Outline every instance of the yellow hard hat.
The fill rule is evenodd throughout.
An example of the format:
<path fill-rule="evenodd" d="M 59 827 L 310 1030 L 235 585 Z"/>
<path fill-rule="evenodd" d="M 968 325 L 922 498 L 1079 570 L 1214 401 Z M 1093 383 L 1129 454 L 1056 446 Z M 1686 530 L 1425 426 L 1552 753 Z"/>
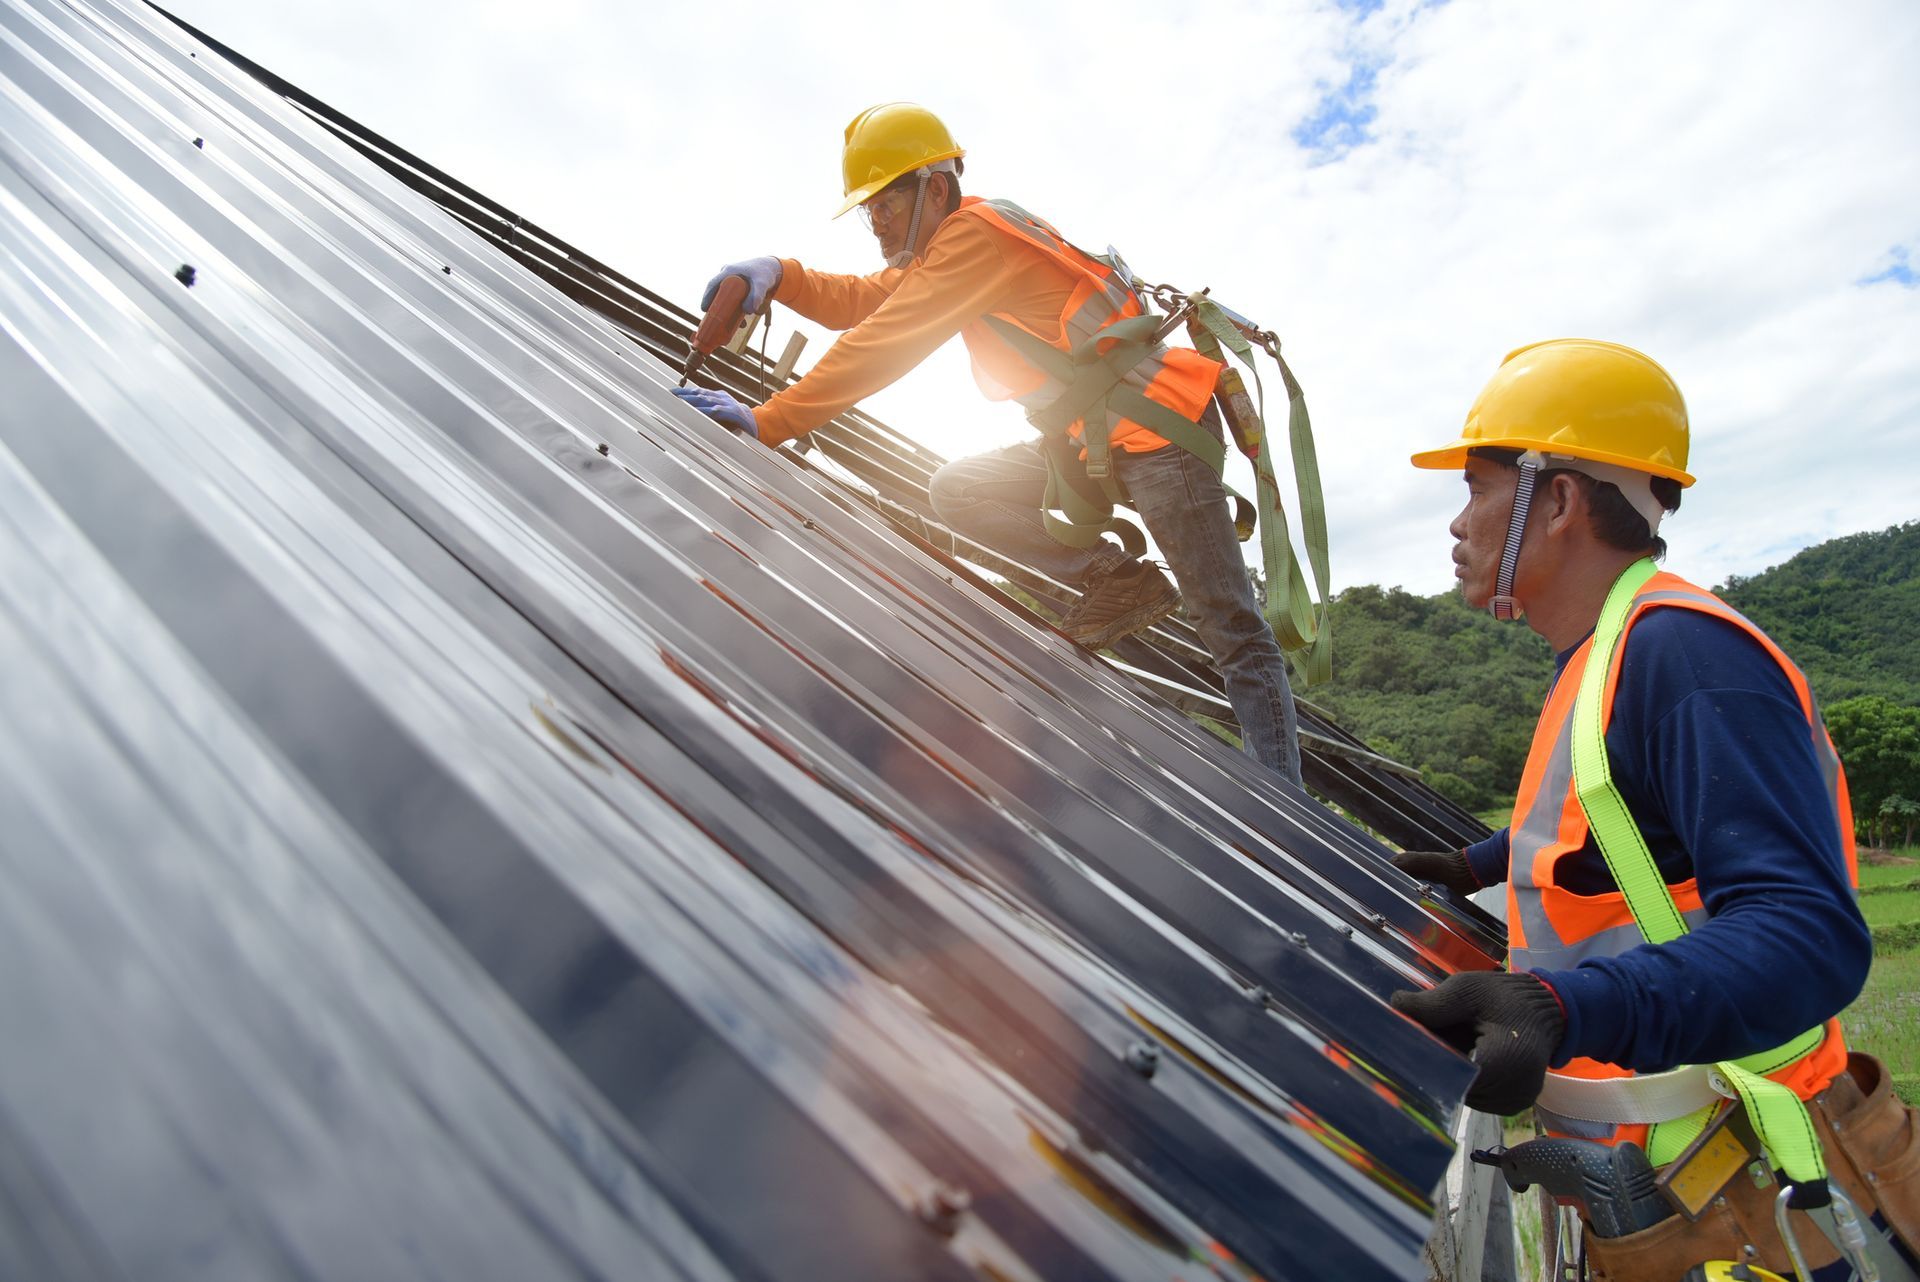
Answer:
<path fill-rule="evenodd" d="M 870 107 L 855 117 L 845 129 L 843 156 L 844 202 L 834 216 L 839 217 L 872 197 L 896 179 L 923 166 L 965 156 L 942 121 L 927 109 L 908 102 L 889 102 Z"/>
<path fill-rule="evenodd" d="M 1689 429 L 1685 402 L 1670 373 L 1645 354 L 1620 344 L 1586 339 L 1555 339 L 1528 345 L 1509 353 L 1470 409 L 1459 438 L 1439 448 L 1414 454 L 1410 461 L 1419 468 L 1448 469 L 1463 467 L 1469 450 L 1479 447 L 1527 450 L 1617 465 L 1691 485 L 1695 479 L 1687 472 Z"/>

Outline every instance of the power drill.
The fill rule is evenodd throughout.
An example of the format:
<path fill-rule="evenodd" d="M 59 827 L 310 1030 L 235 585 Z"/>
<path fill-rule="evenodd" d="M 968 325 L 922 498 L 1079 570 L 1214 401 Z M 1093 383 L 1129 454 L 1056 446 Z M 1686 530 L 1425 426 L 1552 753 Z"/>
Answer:
<path fill-rule="evenodd" d="M 742 276 L 730 275 L 722 280 L 692 340 L 690 352 L 682 371 L 680 386 L 684 387 L 709 354 L 725 343 L 734 334 L 742 319 L 742 305 L 747 295 L 748 283 Z"/>
<path fill-rule="evenodd" d="M 1571 1138 L 1549 1137 L 1536 1139 L 1508 1148 L 1497 1146 L 1472 1153 L 1473 1162 L 1500 1168 L 1510 1188 L 1519 1193 L 1538 1183 L 1557 1199 L 1579 1202 L 1597 1237 L 1622 1237 L 1660 1223 L 1678 1212 L 1657 1187 L 1653 1169 L 1641 1147 L 1630 1142 L 1612 1146 Z"/>

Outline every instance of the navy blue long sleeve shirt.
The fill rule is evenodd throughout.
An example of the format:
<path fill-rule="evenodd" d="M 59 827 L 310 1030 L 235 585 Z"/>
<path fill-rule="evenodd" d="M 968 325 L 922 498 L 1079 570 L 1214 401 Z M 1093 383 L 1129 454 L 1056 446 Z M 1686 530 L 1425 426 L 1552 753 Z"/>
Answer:
<path fill-rule="evenodd" d="M 1709 920 L 1678 940 L 1539 974 L 1562 999 L 1568 1022 L 1554 1066 L 1582 1056 L 1646 1072 L 1733 1058 L 1778 1046 L 1841 1011 L 1864 985 L 1872 954 L 1871 935 L 1857 907 L 1825 784 L 1792 683 L 1763 647 L 1737 626 L 1699 611 L 1671 607 L 1650 609 L 1629 631 L 1606 742 L 1614 779 L 1669 884 L 1696 876 Z M 1578 894 L 1609 893 L 1617 887 L 1591 836 L 1582 851 L 1560 866 L 1559 883 Z M 1508 878 L 1508 831 L 1467 849 L 1476 877 L 1489 886 Z M 1573 651 L 1557 656 L 1557 681 Z"/>

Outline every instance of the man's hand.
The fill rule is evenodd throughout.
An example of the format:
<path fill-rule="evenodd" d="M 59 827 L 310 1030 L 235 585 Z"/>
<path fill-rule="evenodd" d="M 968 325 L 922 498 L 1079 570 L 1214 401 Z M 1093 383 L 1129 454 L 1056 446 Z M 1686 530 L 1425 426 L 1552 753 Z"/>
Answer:
<path fill-rule="evenodd" d="M 1445 852 L 1408 851 L 1391 856 L 1391 861 L 1395 866 L 1418 880 L 1442 886 L 1464 896 L 1472 894 L 1484 888 L 1473 873 L 1469 860 L 1464 850 Z"/>
<path fill-rule="evenodd" d="M 675 395 L 731 430 L 758 440 L 759 432 L 753 411 L 723 390 L 688 387 L 671 389 Z"/>
<path fill-rule="evenodd" d="M 783 273 L 780 260 L 773 257 L 761 257 L 727 265 L 709 281 L 702 295 L 700 306 L 703 311 L 710 305 L 722 281 L 731 276 L 739 276 L 747 282 L 748 292 L 742 306 L 743 314 L 757 313 L 763 309 L 767 300 L 780 283 Z"/>
<path fill-rule="evenodd" d="M 1545 1073 L 1565 1030 L 1565 1016 L 1558 995 L 1540 978 L 1524 972 L 1471 972 L 1452 975 L 1431 990 L 1395 992 L 1390 998 L 1392 1007 L 1427 1027 L 1471 1058 L 1480 1068 L 1465 1098 L 1471 1108 L 1503 1116 L 1518 1113 L 1533 1103 L 1543 1086 Z"/>

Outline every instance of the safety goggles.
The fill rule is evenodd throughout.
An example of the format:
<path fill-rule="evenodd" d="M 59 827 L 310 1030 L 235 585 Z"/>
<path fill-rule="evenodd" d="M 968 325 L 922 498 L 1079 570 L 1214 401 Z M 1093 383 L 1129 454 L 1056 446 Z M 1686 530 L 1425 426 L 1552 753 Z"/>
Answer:
<path fill-rule="evenodd" d="M 870 229 L 877 230 L 909 212 L 921 177 L 916 173 L 896 181 L 859 206 L 861 215 Z"/>

